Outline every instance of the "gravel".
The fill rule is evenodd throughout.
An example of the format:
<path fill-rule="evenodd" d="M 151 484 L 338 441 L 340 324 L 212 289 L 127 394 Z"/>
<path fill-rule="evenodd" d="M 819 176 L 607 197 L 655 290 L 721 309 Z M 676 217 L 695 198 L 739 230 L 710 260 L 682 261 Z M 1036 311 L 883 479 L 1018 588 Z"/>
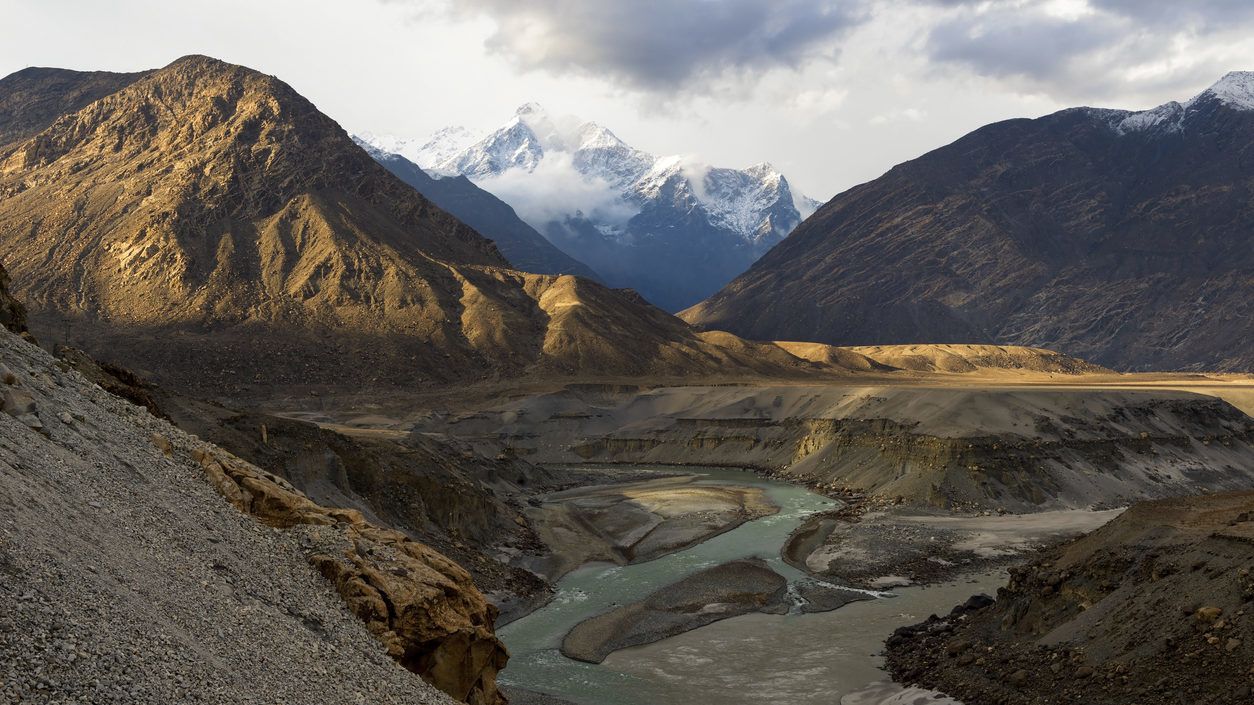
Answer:
<path fill-rule="evenodd" d="M 308 563 L 305 555 L 319 540 L 316 527 L 279 530 L 268 528 L 232 508 L 210 488 L 189 454 L 204 443 L 93 385 L 39 349 L 0 330 L 0 361 L 13 375 L 0 388 L 29 395 L 36 410 L 0 414 L 0 703 L 327 703 L 449 703 L 453 701 L 395 663 Z"/>

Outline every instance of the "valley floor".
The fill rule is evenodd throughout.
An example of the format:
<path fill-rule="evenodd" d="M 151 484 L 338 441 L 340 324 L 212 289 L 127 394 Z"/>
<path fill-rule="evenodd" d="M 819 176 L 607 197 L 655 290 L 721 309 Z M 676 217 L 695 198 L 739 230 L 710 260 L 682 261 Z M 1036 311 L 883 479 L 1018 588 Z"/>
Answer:
<path fill-rule="evenodd" d="M 513 457 L 571 474 L 565 490 L 533 496 L 526 514 L 548 550 L 524 565 L 557 582 L 555 597 L 501 631 L 514 654 L 503 682 L 582 703 L 680 703 L 691 695 L 717 693 L 721 702 L 825 702 L 848 695 L 850 703 L 901 702 L 909 695 L 896 686 L 865 687 L 884 677 L 875 654 L 890 631 L 1000 585 L 1005 570 L 1044 548 L 1107 523 L 1133 501 L 1185 492 L 1190 483 L 1211 490 L 1254 485 L 1254 424 L 1242 412 L 1254 411 L 1254 378 L 1231 375 L 1070 375 L 988 370 L 982 374 L 871 373 L 816 385 L 779 382 L 643 386 L 629 381 L 471 388 L 461 395 L 364 402 L 350 397 L 281 400 L 282 413 L 355 437 L 402 437 L 415 433 L 467 443 L 481 454 Z M 721 597 L 703 596 L 682 609 L 668 586 L 700 569 L 756 555 L 792 585 L 781 615 L 763 592 L 762 608 L 734 608 Z M 601 665 L 576 664 L 557 652 L 563 638 L 581 622 L 614 609 L 644 630 L 632 646 L 614 648 Z M 781 482 L 810 488 L 834 504 L 795 516 L 760 485 Z M 760 472 L 759 480 L 692 481 L 702 465 L 738 466 Z M 760 524 L 784 520 L 793 523 L 773 546 L 744 541 Z M 837 587 L 837 595 L 815 596 L 814 606 L 831 599 L 838 610 L 805 610 L 804 587 L 815 580 Z M 852 604 L 840 586 L 894 592 L 899 597 Z M 892 486 L 865 484 L 866 477 L 898 477 Z"/>

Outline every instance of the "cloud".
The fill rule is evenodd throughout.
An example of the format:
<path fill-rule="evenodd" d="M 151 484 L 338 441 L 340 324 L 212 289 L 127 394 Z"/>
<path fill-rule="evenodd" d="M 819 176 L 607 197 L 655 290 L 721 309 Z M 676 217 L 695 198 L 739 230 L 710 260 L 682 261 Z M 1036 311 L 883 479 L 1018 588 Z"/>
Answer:
<path fill-rule="evenodd" d="M 780 67 L 795 68 L 818 57 L 835 57 L 840 39 L 866 19 L 866 0 L 607 0 L 455 0 L 451 11 L 460 16 L 487 16 L 495 23 L 486 47 L 526 69 L 609 78 L 630 88 L 663 91 L 682 87 L 695 92 L 708 92 L 710 84 L 728 76 L 755 76 L 761 72 Z"/>
<path fill-rule="evenodd" d="M 1192 87 L 1236 67 L 1230 62 L 1243 60 L 1244 39 L 1254 22 L 1254 4 L 1246 0 L 1001 0 L 930 0 L 930 4 L 948 11 L 926 30 L 924 50 L 934 67 L 962 66 L 984 77 L 1020 80 L 1020 92 L 1042 92 L 1061 99 L 1098 98 Z"/>
<path fill-rule="evenodd" d="M 605 180 L 584 175 L 575 167 L 570 154 L 563 152 L 548 152 L 531 173 L 521 169 L 510 169 L 495 177 L 476 180 L 476 184 L 512 206 L 524 221 L 541 231 L 553 220 L 560 220 L 578 211 L 597 222 L 621 225 L 638 213 L 638 209 L 623 199 L 621 193 Z"/>
<path fill-rule="evenodd" d="M 868 120 L 868 124 L 875 125 L 880 125 L 898 123 L 918 123 L 924 121 L 927 117 L 927 111 L 917 108 L 912 107 L 893 111 L 874 116 Z"/>

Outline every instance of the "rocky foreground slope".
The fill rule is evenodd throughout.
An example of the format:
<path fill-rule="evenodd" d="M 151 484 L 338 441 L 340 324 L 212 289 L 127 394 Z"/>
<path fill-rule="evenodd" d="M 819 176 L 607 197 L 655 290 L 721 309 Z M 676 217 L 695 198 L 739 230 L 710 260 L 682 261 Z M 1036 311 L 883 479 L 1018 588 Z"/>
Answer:
<path fill-rule="evenodd" d="M 1253 250 L 1249 227 L 1254 190 L 1254 84 L 1249 73 L 1230 74 L 1186 104 L 1172 103 L 1142 113 L 1077 107 L 1033 120 L 1019 119 L 991 124 L 835 197 L 747 271 L 711 297 L 679 315 L 696 324 L 760 340 L 806 340 L 842 345 L 990 342 L 1047 347 L 1118 369 L 1254 370 Z"/>
<path fill-rule="evenodd" d="M 0 147 L 0 249 L 35 323 L 95 355 L 163 380 L 217 394 L 244 393 L 255 385 L 291 389 L 302 385 L 411 386 L 467 378 L 534 373 L 676 374 L 811 367 L 777 349 L 703 336 L 639 298 L 577 277 L 528 274 L 512 270 L 489 240 L 440 209 L 379 165 L 332 120 L 277 78 L 205 57 L 191 55 L 157 71 L 127 76 L 118 90 L 85 105 L 71 99 L 22 102 L 13 96 L 19 82 L 25 96 L 40 93 L 15 75 L 0 81 L 0 97 L 23 136 Z M 39 90 L 87 95 L 95 75 L 61 72 Z M 54 116 L 48 105 L 62 105 L 68 112 Z"/>
<path fill-rule="evenodd" d="M 474 705 L 503 703 L 494 681 L 507 655 L 491 631 L 495 614 L 460 567 L 428 547 L 366 521 L 358 511 L 321 508 L 280 479 L 178 429 L 97 386 L 12 333 L 0 329 L 0 508 L 0 698 L 8 702 L 259 702 L 451 702 L 449 696 Z"/>
<path fill-rule="evenodd" d="M 952 614 L 899 630 L 888 641 L 888 666 L 896 680 L 938 689 L 971 705 L 1031 705 L 1048 702 L 1100 705 L 1176 705 L 1183 702 L 1240 705 L 1251 702 L 1254 668 L 1254 493 L 1243 492 L 1158 501 L 1136 505 L 1106 526 L 1082 538 L 1050 550 L 1026 566 L 1012 570 L 1009 584 L 998 592 L 996 603 L 975 600 Z"/>

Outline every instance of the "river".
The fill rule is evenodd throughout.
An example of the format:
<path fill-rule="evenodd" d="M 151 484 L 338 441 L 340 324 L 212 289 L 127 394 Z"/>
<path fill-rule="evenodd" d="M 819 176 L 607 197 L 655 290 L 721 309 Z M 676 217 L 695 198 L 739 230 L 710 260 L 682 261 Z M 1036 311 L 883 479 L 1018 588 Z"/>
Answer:
<path fill-rule="evenodd" d="M 702 703 L 761 705 L 772 703 L 835 705 L 841 697 L 884 679 L 876 654 L 893 629 L 947 610 L 973 593 L 994 590 L 1004 577 L 990 574 L 952 584 L 898 590 L 894 596 L 853 604 L 829 613 L 776 615 L 753 614 L 726 620 L 656 643 L 615 652 L 600 666 L 567 659 L 557 651 L 565 634 L 580 621 L 632 601 L 705 568 L 741 558 L 760 557 L 792 582 L 805 576 L 780 559 L 780 548 L 806 516 L 838 506 L 837 502 L 798 486 L 763 478 L 749 471 L 729 469 L 695 469 L 704 484 L 760 486 L 781 510 L 692 547 L 651 561 L 627 566 L 592 564 L 571 572 L 558 583 L 556 596 L 547 606 L 501 628 L 498 633 L 512 653 L 508 667 L 500 674 L 501 683 L 554 695 L 581 705 L 691 705 Z"/>

